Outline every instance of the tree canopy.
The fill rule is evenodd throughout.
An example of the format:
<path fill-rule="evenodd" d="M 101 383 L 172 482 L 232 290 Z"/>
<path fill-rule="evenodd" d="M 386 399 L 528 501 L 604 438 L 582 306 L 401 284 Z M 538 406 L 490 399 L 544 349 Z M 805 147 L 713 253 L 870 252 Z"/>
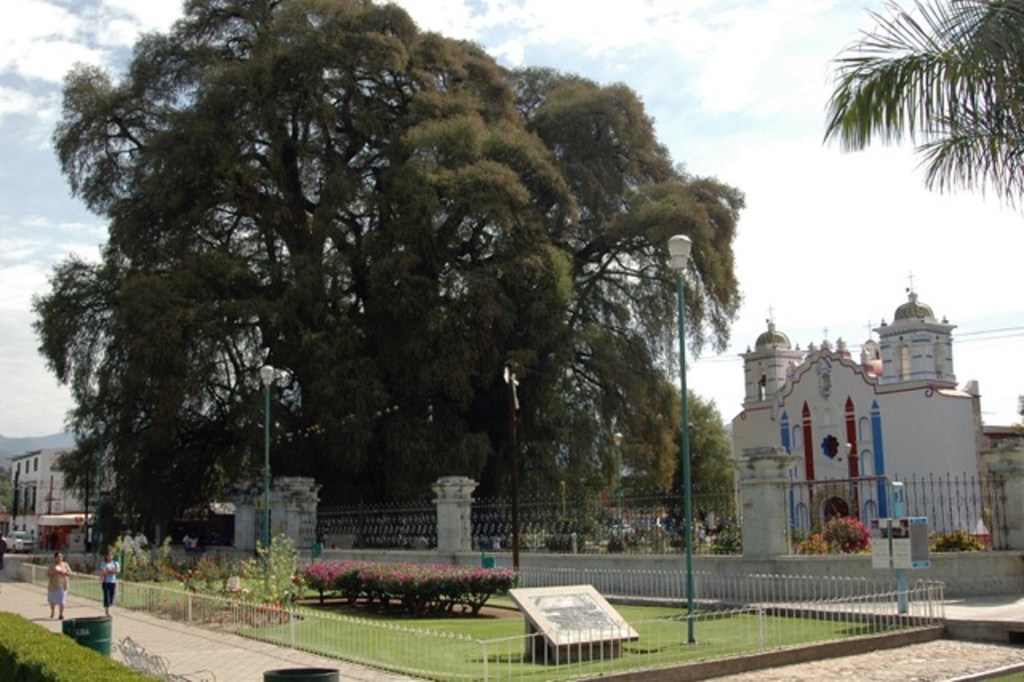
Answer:
<path fill-rule="evenodd" d="M 665 245 L 670 235 L 683 232 L 695 241 L 686 292 L 691 348 L 724 347 L 740 301 L 731 251 L 744 196 L 716 179 L 693 177 L 673 165 L 638 97 L 626 85 L 603 85 L 546 69 L 507 71 L 475 45 L 419 31 L 402 9 L 361 0 L 189 0 L 184 17 L 168 33 L 142 37 L 127 70 L 118 80 L 93 67 L 78 67 L 68 75 L 54 144 L 73 192 L 109 221 L 109 240 L 97 265 L 71 258 L 54 269 L 50 290 L 35 301 L 41 349 L 56 377 L 70 385 L 76 403 L 70 418 L 84 454 L 97 447 L 97 422 L 105 422 L 109 468 L 118 485 L 105 499 L 144 519 L 164 519 L 216 496 L 234 481 L 258 480 L 262 462 L 262 364 L 273 365 L 271 469 L 275 475 L 315 475 L 327 503 L 398 499 L 424 495 L 440 475 L 464 474 L 482 482 L 478 495 L 507 492 L 510 457 L 505 365 L 512 364 L 520 381 L 518 425 L 524 486 L 541 489 L 567 477 L 598 486 L 615 430 L 653 434 L 650 475 L 663 488 L 672 484 L 672 394 L 665 371 L 673 365 L 674 294 Z"/>
<path fill-rule="evenodd" d="M 889 2 L 887 14 L 871 13 L 878 25 L 852 45 L 836 61 L 836 83 L 829 105 L 826 139 L 839 140 L 846 149 L 863 149 L 876 137 L 887 143 L 910 140 L 923 157 L 928 187 L 939 190 L 991 188 L 1003 200 L 1016 205 L 1024 196 L 1024 82 L 1024 3 L 1020 0 L 939 0 L 915 3 L 911 11 Z"/>

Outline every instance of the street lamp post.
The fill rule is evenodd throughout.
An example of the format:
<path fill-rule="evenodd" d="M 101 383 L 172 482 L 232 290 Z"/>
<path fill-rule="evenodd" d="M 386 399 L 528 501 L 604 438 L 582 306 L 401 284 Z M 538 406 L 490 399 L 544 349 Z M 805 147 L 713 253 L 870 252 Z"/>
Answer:
<path fill-rule="evenodd" d="M 513 569 L 519 571 L 520 547 L 519 506 L 519 459 L 516 424 L 516 413 L 518 409 L 518 400 L 517 391 L 518 381 L 510 363 L 505 366 L 504 379 L 508 387 L 508 413 L 510 444 L 512 459 L 512 547 Z"/>
<path fill-rule="evenodd" d="M 269 550 L 270 542 L 270 410 L 271 385 L 275 377 L 275 369 L 269 365 L 265 365 L 260 370 L 260 375 L 264 388 L 264 456 L 263 479 L 263 495 L 264 499 L 262 540 L 265 551 Z"/>
<path fill-rule="evenodd" d="M 693 530 L 692 507 L 692 494 L 689 439 L 688 397 L 686 379 L 685 333 L 684 315 L 685 311 L 683 273 L 687 265 L 692 245 L 691 239 L 683 235 L 677 235 L 670 238 L 668 242 L 670 268 L 675 272 L 678 311 L 679 358 L 680 366 L 682 419 L 681 428 L 681 462 L 683 477 L 683 486 L 686 580 L 687 622 L 687 643 L 695 643 L 694 628 L 694 615 L 692 555 Z"/>
<path fill-rule="evenodd" d="M 96 475 L 96 479 L 95 483 L 97 492 L 96 517 L 93 526 L 93 542 L 94 550 L 98 556 L 102 556 L 102 551 L 101 547 L 102 535 L 101 518 L 102 520 L 103 470 L 104 444 L 104 437 L 106 425 L 103 420 L 98 420 L 96 426 L 99 439 L 99 444 L 97 456 Z"/>
<path fill-rule="evenodd" d="M 92 541 L 94 537 L 94 523 L 90 522 L 89 507 L 91 491 L 90 486 L 90 480 L 92 464 L 90 459 L 89 466 L 86 467 L 85 480 L 84 512 L 85 546 L 87 554 L 93 550 L 92 545 Z"/>
<path fill-rule="evenodd" d="M 614 490 L 618 511 L 620 526 L 620 531 L 623 527 L 623 518 L 622 501 L 623 497 L 622 480 L 622 468 L 623 464 L 622 453 L 622 443 L 624 436 L 620 431 L 613 434 L 613 441 L 615 445 L 616 451 L 615 473 L 614 480 L 615 485 Z"/>

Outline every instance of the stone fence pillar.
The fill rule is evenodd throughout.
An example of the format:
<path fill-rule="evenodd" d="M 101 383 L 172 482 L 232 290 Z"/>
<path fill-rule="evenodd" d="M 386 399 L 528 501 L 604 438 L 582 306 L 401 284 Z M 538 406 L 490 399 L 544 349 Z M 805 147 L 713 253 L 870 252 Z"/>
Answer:
<path fill-rule="evenodd" d="M 459 552 L 472 551 L 471 524 L 471 515 L 472 491 L 478 486 L 477 482 L 463 476 L 451 476 L 438 479 L 431 487 L 436 495 L 435 501 L 437 509 L 437 551 L 439 555 L 449 556 Z"/>
<path fill-rule="evenodd" d="M 290 538 L 298 550 L 311 549 L 315 538 L 320 485 L 312 477 L 280 477 L 273 479 L 270 492 L 270 538 L 283 534 Z M 234 548 L 241 550 L 254 550 L 258 541 L 261 541 L 263 521 L 263 493 L 255 489 L 236 495 L 234 500 L 235 510 Z"/>
<path fill-rule="evenodd" d="M 795 459 L 779 447 L 745 448 L 738 463 L 742 504 L 743 557 L 747 559 L 767 559 L 789 553 L 789 521 L 787 513 L 786 496 L 790 482 L 786 472 Z"/>
<path fill-rule="evenodd" d="M 313 477 L 279 477 L 274 479 L 270 494 L 271 510 L 271 538 L 283 534 L 291 539 L 298 550 L 311 549 L 314 541 L 317 521 L 318 492 L 322 486 L 318 485 Z"/>
<path fill-rule="evenodd" d="M 994 527 L 989 529 L 998 547 L 1000 538 L 1006 543 L 1002 548 L 1013 550 L 1024 550 L 1024 446 L 1020 442 L 1009 445 L 981 453 L 983 462 L 996 488 L 993 492 L 995 497 L 1003 502 L 1002 519 L 995 517 L 992 523 Z M 1005 537 L 997 537 L 1005 533 Z"/>

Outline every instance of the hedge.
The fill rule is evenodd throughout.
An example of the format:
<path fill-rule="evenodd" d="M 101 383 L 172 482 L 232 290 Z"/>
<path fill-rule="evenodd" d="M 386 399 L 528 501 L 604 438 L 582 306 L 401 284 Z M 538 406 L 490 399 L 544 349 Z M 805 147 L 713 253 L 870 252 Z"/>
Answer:
<path fill-rule="evenodd" d="M 508 569 L 465 568 L 448 565 L 426 565 L 403 563 L 388 564 L 354 561 L 323 561 L 313 563 L 306 568 L 303 577 L 307 586 L 318 591 L 321 604 L 327 592 L 337 593 L 351 602 L 361 599 L 386 605 L 393 601 L 399 602 L 406 611 L 414 616 L 453 610 L 457 605 L 468 609 L 476 615 L 492 594 L 506 592 L 517 583 L 516 571 Z"/>
<path fill-rule="evenodd" d="M 0 680 L 15 682 L 80 682 L 84 680 L 101 680 L 105 682 L 136 682 L 151 681 L 155 678 L 137 672 L 87 647 L 81 645 L 68 636 L 53 632 L 16 614 L 0 612 Z"/>

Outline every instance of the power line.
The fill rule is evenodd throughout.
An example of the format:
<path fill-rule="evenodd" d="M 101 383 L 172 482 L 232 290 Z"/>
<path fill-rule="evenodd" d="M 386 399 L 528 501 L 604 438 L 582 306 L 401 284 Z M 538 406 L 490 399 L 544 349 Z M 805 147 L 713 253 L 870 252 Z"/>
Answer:
<path fill-rule="evenodd" d="M 958 344 L 962 344 L 1004 340 L 1024 337 L 1024 326 L 978 330 L 958 333 L 954 337 Z M 739 351 L 726 351 L 722 355 L 698 357 L 695 361 L 703 363 L 728 363 L 740 362 Z M 858 344 L 847 348 L 860 349 L 862 345 Z M 965 339 L 962 337 L 981 337 L 985 335 L 998 335 L 999 336 L 985 336 L 981 338 L 969 338 Z"/>

